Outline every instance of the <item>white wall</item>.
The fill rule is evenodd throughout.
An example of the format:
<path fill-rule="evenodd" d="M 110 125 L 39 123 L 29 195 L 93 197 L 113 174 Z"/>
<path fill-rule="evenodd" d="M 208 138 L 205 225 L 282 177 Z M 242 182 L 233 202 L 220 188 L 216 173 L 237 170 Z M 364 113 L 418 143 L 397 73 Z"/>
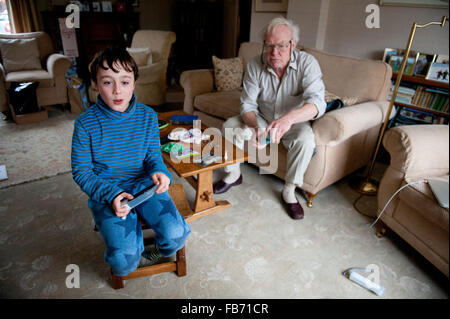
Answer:
<path fill-rule="evenodd" d="M 276 12 L 278 13 L 272 12 L 268 13 L 262 12 L 255 12 L 255 0 L 252 0 L 252 12 L 251 16 L 250 37 L 250 42 L 263 42 L 262 36 L 264 28 L 270 20 L 276 17 L 281 16 L 286 17 L 286 12 Z"/>
<path fill-rule="evenodd" d="M 331 0 L 327 26 L 326 40 L 324 50 L 341 55 L 377 59 L 381 58 L 385 47 L 405 49 L 413 23 L 424 24 L 431 21 L 441 21 L 443 15 L 448 15 L 448 10 L 444 9 L 404 7 L 380 6 L 380 29 L 368 29 L 365 25 L 365 20 L 368 14 L 365 10 L 366 6 L 375 1 L 365 0 Z M 412 50 L 448 55 L 449 49 L 449 28 L 448 24 L 443 28 L 437 25 L 417 30 L 412 45 Z"/>
<path fill-rule="evenodd" d="M 366 6 L 370 4 L 378 4 L 377 0 L 289 0 L 288 10 L 285 16 L 300 25 L 300 45 L 317 48 L 337 55 L 374 59 L 381 59 L 385 47 L 396 48 L 405 48 L 413 22 L 424 24 L 431 21 L 441 21 L 443 15 L 448 15 L 448 9 L 404 7 L 380 6 L 380 29 L 370 29 L 365 26 L 365 19 L 370 14 L 365 12 Z M 449 23 L 443 28 L 437 25 L 417 30 L 413 43 L 412 50 L 440 54 L 449 54 Z M 252 16 L 250 41 L 262 42 L 258 32 L 274 17 L 280 15 L 279 13 L 256 13 L 253 8 Z"/>

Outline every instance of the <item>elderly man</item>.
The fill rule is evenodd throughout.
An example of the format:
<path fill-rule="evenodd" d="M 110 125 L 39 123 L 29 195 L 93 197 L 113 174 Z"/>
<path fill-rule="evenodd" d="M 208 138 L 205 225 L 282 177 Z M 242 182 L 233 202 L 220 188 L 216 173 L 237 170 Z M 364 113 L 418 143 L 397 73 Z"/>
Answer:
<path fill-rule="evenodd" d="M 275 18 L 270 22 L 265 31 L 262 55 L 255 57 L 248 62 L 243 83 L 243 90 L 241 96 L 241 110 L 240 115 L 228 119 L 223 126 L 224 130 L 239 128 L 233 138 L 233 142 L 238 147 L 243 148 L 245 140 L 252 140 L 252 145 L 260 148 L 263 143 L 259 143 L 259 139 L 269 136 L 271 143 L 283 143 L 287 150 L 287 171 L 285 177 L 285 183 L 281 197 L 292 219 L 302 219 L 304 215 L 303 209 L 295 196 L 295 189 L 302 186 L 304 174 L 313 155 L 315 147 L 315 140 L 310 121 L 323 115 L 326 108 L 324 97 L 324 85 L 322 79 L 322 74 L 318 63 L 312 55 L 296 49 L 296 45 L 299 40 L 299 27 L 295 25 L 289 20 L 282 18 Z M 239 163 L 225 168 L 227 174 L 224 179 L 214 184 L 214 194 L 224 193 L 233 186 L 241 184 L 243 179 L 240 170 Z"/>

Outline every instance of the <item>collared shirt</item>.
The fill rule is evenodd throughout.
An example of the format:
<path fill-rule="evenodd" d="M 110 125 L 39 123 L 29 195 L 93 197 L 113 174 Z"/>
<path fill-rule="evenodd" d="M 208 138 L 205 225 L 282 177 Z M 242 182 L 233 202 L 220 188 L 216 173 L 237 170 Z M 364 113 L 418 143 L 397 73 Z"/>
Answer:
<path fill-rule="evenodd" d="M 316 59 L 311 55 L 305 52 L 295 49 L 291 55 L 291 60 L 281 81 L 273 69 L 269 66 L 261 61 L 261 56 L 257 56 L 248 61 L 243 82 L 243 90 L 240 98 L 241 104 L 241 115 L 248 112 L 252 111 L 260 115 L 270 123 L 293 109 L 302 107 L 305 103 L 312 103 L 317 107 L 318 113 L 314 119 L 318 118 L 325 113 L 326 105 L 324 97 L 325 91 L 320 67 Z"/>

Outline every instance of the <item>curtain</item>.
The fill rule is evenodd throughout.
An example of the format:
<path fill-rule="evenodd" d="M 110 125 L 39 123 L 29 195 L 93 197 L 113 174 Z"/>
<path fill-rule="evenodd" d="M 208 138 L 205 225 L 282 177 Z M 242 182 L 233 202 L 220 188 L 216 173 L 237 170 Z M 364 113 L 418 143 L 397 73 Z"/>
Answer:
<path fill-rule="evenodd" d="M 12 29 L 12 33 L 17 33 L 32 32 L 39 31 L 39 21 L 37 9 L 36 5 L 35 0 L 7 0 L 8 11 L 10 18 L 10 22 Z"/>

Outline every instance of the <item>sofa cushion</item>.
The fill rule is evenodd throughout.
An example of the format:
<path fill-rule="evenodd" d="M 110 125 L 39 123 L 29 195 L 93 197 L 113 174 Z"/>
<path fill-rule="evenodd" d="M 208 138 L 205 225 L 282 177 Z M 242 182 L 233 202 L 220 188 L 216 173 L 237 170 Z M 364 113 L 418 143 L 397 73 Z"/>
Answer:
<path fill-rule="evenodd" d="M 135 61 L 138 67 L 144 66 L 153 64 L 152 63 L 152 55 L 150 49 L 151 48 L 125 48 Z"/>
<path fill-rule="evenodd" d="M 334 100 L 341 100 L 344 104 L 345 106 L 349 106 L 361 103 L 366 101 L 368 100 L 363 98 L 357 97 L 343 97 L 337 96 L 337 95 L 326 90 L 325 91 L 325 99 L 326 103 L 328 103 Z"/>
<path fill-rule="evenodd" d="M 7 74 L 5 80 L 8 82 L 39 82 L 39 88 L 46 87 L 52 87 L 56 84 L 50 73 L 44 70 L 29 70 L 27 71 L 21 71 L 11 72 Z"/>
<path fill-rule="evenodd" d="M 5 69 L 6 73 L 16 71 L 29 70 L 33 70 L 42 69 L 41 63 L 39 58 L 38 43 L 34 37 L 29 39 L 0 39 L 0 51 L 3 65 Z"/>
<path fill-rule="evenodd" d="M 398 195 L 400 199 L 412 207 L 414 207 L 418 213 L 422 214 L 424 218 L 448 232 L 449 230 L 449 210 L 440 206 L 434 196 L 429 185 L 425 183 L 417 183 L 404 188 Z M 419 178 L 410 179 L 406 178 L 402 186 L 408 183 L 418 180 Z"/>
<path fill-rule="evenodd" d="M 223 119 L 227 119 L 230 117 L 240 114 L 240 99 L 241 91 L 237 89 L 236 90 L 228 91 L 215 92 L 199 95 L 195 97 L 194 102 L 194 107 L 199 110 L 205 113 L 214 115 Z"/>
<path fill-rule="evenodd" d="M 218 91 L 228 91 L 237 89 L 242 86 L 243 74 L 243 61 L 240 57 L 228 59 L 220 59 L 215 56 L 212 56 L 212 59 L 214 67 L 215 85 Z"/>

